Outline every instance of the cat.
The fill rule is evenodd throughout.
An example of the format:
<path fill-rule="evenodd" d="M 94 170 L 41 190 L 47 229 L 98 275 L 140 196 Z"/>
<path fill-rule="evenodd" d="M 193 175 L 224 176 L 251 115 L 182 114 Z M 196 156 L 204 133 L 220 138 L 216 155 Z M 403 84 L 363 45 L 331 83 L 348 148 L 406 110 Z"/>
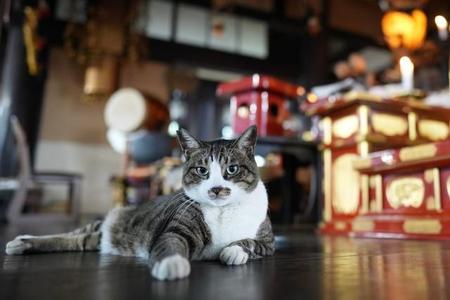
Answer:
<path fill-rule="evenodd" d="M 271 223 L 268 217 L 268 201 L 266 189 L 259 176 L 254 156 L 257 133 L 256 126 L 251 126 L 241 136 L 234 140 L 199 141 L 183 128 L 176 133 L 185 159 L 183 166 L 182 189 L 170 196 L 161 197 L 136 207 L 123 207 L 112 209 L 102 221 L 97 221 L 68 233 L 43 236 L 22 235 L 17 237 L 6 245 L 6 254 L 15 255 L 33 253 L 72 251 L 100 251 L 100 253 L 127 256 L 136 256 L 147 259 L 153 277 L 160 280 L 172 280 L 187 277 L 190 273 L 190 260 L 218 260 L 227 265 L 241 265 L 252 259 L 273 255 L 275 246 Z"/>

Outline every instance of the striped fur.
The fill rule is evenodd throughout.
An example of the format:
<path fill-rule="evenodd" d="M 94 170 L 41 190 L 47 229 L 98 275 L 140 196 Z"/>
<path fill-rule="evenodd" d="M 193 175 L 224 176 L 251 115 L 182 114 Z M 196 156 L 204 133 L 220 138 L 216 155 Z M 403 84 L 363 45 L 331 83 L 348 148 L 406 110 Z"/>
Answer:
<path fill-rule="evenodd" d="M 249 256 L 252 259 L 260 258 L 266 256 L 270 256 L 274 254 L 275 250 L 275 244 L 271 223 L 268 217 L 266 217 L 265 221 L 261 224 L 257 234 L 256 239 L 245 239 L 234 242 L 229 246 L 236 245 L 241 247 Z"/>
<path fill-rule="evenodd" d="M 17 237 L 12 241 L 7 244 L 6 251 L 7 254 L 24 254 L 33 253 L 54 252 L 77 251 L 98 251 L 101 238 L 101 233 L 100 228 L 102 223 L 101 221 L 97 221 L 68 233 L 42 236 L 21 235 Z"/>
<path fill-rule="evenodd" d="M 171 196 L 162 197 L 137 207 L 116 208 L 109 212 L 103 221 L 94 222 L 82 228 L 63 234 L 44 236 L 19 236 L 7 244 L 6 254 L 22 254 L 46 252 L 79 251 L 99 251 L 105 254 L 141 257 L 148 260 L 154 277 L 158 279 L 176 279 L 188 276 L 190 271 L 189 260 L 220 259 L 223 263 L 232 265 L 245 263 L 249 258 L 253 259 L 274 254 L 274 240 L 271 225 L 267 215 L 267 196 L 264 186 L 260 180 L 254 158 L 254 147 L 256 140 L 256 128 L 249 128 L 239 139 L 231 141 L 220 140 L 211 142 L 198 141 L 185 130 L 179 131 L 179 141 L 186 159 L 184 167 L 183 189 Z M 199 174 L 198 167 L 204 168 Z"/>

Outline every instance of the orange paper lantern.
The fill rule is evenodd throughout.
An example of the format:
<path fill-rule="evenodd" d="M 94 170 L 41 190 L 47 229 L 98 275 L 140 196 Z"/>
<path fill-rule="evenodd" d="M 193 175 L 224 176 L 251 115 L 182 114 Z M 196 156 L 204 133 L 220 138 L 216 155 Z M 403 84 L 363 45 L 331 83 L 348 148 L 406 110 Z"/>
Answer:
<path fill-rule="evenodd" d="M 427 18 L 423 11 L 416 9 L 410 13 L 395 11 L 388 11 L 383 17 L 381 23 L 384 36 L 386 41 L 391 48 L 405 48 L 411 50 L 413 50 L 421 47 L 426 37 L 427 23 Z"/>

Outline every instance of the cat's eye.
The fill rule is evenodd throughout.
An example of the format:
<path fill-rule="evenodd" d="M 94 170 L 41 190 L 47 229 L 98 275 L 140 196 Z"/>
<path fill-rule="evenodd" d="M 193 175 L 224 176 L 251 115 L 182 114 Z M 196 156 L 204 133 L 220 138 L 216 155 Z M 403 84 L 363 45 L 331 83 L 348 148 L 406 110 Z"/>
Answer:
<path fill-rule="evenodd" d="M 197 174 L 199 174 L 201 176 L 206 176 L 209 172 L 207 168 L 203 167 L 197 167 L 196 170 Z"/>
<path fill-rule="evenodd" d="M 237 174 L 239 170 L 239 166 L 237 165 L 231 165 L 227 167 L 226 171 L 229 175 L 233 175 Z"/>

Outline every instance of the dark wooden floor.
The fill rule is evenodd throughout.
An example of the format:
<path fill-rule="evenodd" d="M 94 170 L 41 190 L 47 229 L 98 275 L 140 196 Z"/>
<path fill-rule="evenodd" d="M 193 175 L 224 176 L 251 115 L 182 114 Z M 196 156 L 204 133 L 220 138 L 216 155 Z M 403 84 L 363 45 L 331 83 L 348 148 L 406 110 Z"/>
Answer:
<path fill-rule="evenodd" d="M 251 262 L 241 267 L 227 267 L 214 262 L 193 262 L 191 278 L 174 282 L 160 282 L 152 279 L 145 261 L 137 259 L 112 256 L 102 256 L 96 253 L 73 253 L 18 256 L 5 256 L 0 253 L 0 299 L 154 299 L 278 299 L 445 299 L 450 299 L 450 242 L 351 239 L 340 237 L 319 237 L 301 230 L 278 230 L 277 236 L 278 250 L 274 257 Z M 0 247 L 4 248 L 5 242 L 18 233 L 44 234 L 62 231 L 61 227 L 34 226 L 30 228 L 0 227 Z"/>

